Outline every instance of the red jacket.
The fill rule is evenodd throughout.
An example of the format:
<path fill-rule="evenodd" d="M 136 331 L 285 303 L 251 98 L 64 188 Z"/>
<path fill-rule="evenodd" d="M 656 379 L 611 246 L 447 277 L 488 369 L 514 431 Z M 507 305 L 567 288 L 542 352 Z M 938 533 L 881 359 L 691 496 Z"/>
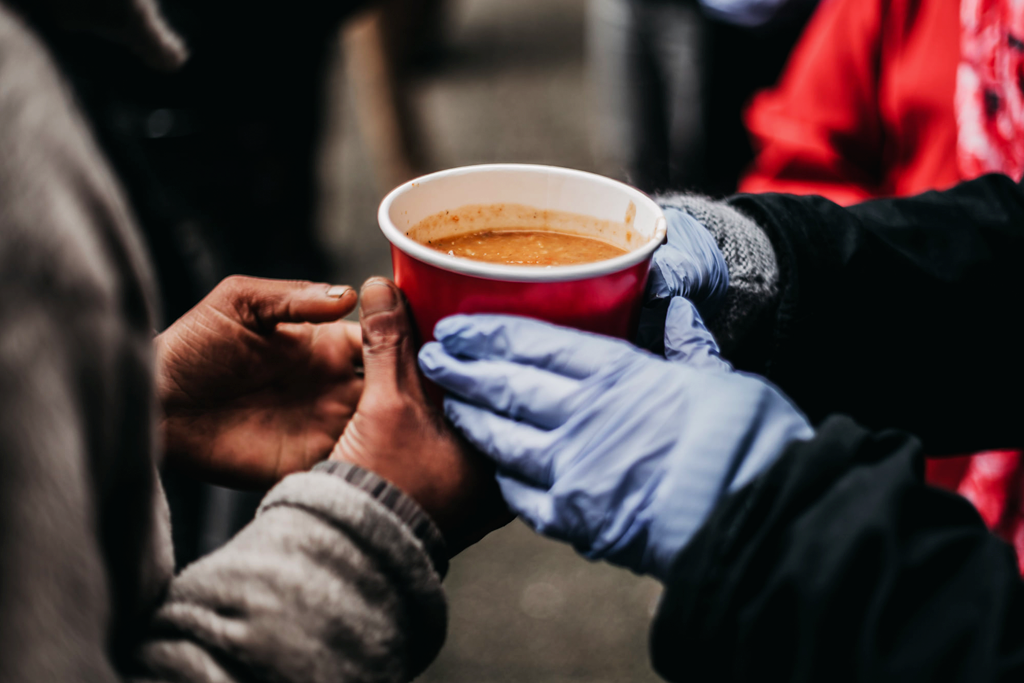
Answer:
<path fill-rule="evenodd" d="M 960 0 L 824 0 L 799 41 L 776 88 L 755 96 L 744 117 L 757 154 L 739 189 L 743 192 L 781 192 L 823 195 L 844 206 L 878 196 L 912 195 L 930 189 L 947 189 L 961 180 L 956 161 L 957 134 L 954 107 L 957 68 L 960 58 Z"/>

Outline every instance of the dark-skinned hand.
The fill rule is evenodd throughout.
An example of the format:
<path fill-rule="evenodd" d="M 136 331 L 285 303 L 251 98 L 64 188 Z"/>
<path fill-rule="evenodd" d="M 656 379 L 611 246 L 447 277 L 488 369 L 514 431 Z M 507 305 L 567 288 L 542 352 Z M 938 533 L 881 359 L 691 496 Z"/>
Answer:
<path fill-rule="evenodd" d="M 415 333 L 401 294 L 393 284 L 383 278 L 373 278 L 362 287 L 360 319 L 362 328 L 365 387 L 354 416 L 329 457 L 368 469 L 391 482 L 419 503 L 435 522 L 444 536 L 453 555 L 512 519 L 496 485 L 493 466 L 455 433 L 445 422 L 439 411 L 426 398 L 418 369 Z"/>
<path fill-rule="evenodd" d="M 306 470 L 327 457 L 352 416 L 364 385 L 360 372 L 361 336 L 358 324 L 342 321 L 358 302 L 352 288 L 313 283 L 230 277 L 156 339 L 158 368 L 157 387 L 164 414 L 161 426 L 168 465 L 213 483 L 239 488 L 268 488 L 289 473 Z"/>

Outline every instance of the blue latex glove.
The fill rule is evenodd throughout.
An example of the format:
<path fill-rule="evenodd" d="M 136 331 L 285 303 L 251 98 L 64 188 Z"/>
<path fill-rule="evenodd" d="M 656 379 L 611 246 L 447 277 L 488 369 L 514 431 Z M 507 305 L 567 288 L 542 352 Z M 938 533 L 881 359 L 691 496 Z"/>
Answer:
<path fill-rule="evenodd" d="M 664 579 L 676 554 L 685 546 L 723 494 L 743 486 L 776 459 L 792 441 L 814 435 L 805 417 L 765 380 L 733 371 L 719 356 L 716 344 L 690 302 L 676 297 L 669 310 L 673 329 L 690 331 L 677 345 L 675 362 L 666 361 L 622 341 L 511 316 L 454 316 L 441 321 L 434 330 L 438 341 L 423 346 L 419 361 L 426 376 L 452 393 L 445 400 L 445 412 L 459 431 L 497 463 L 499 484 L 510 507 L 538 532 L 572 543 L 579 552 Z"/>
<path fill-rule="evenodd" d="M 683 297 L 695 303 L 704 316 L 712 316 L 721 304 L 729 284 L 727 264 L 713 237 L 705 227 L 683 210 L 673 207 L 664 207 L 667 224 L 667 242 L 656 251 L 653 257 L 636 344 L 657 353 L 662 353 L 666 317 L 669 304 L 674 297 Z"/>

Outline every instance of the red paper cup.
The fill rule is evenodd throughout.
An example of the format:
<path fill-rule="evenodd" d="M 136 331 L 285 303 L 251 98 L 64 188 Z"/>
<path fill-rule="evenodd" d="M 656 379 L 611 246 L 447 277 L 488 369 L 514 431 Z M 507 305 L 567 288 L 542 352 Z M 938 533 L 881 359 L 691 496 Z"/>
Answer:
<path fill-rule="evenodd" d="M 398 187 L 381 202 L 378 218 L 381 229 L 391 244 L 395 282 L 407 298 L 423 342 L 433 340 L 433 328 L 440 319 L 456 313 L 496 313 L 520 315 L 626 339 L 635 333 L 653 251 L 666 239 L 666 224 L 662 210 L 653 200 L 639 190 L 601 176 L 575 170 L 535 165 L 498 164 L 456 168 L 424 176 Z M 459 210 L 472 205 L 523 205 L 547 212 L 566 212 L 586 216 L 619 235 L 602 232 L 601 236 L 631 247 L 628 253 L 612 259 L 579 265 L 546 267 L 493 264 L 456 257 L 432 249 L 407 236 L 407 232 L 428 217 L 449 211 L 458 216 Z M 466 221 L 452 224 L 452 235 L 465 231 Z"/>

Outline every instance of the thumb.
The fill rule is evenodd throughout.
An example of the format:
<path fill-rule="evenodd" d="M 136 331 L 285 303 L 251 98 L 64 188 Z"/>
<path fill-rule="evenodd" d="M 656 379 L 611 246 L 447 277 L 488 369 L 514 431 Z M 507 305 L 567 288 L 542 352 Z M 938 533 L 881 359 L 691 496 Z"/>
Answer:
<path fill-rule="evenodd" d="M 664 341 L 666 359 L 675 362 L 682 362 L 696 368 L 732 371 L 731 365 L 721 358 L 719 347 L 713 336 L 704 324 L 695 306 L 687 299 L 680 297 L 673 297 L 669 305 L 665 325 Z"/>
<path fill-rule="evenodd" d="M 223 281 L 216 290 L 222 299 L 221 305 L 238 312 L 249 327 L 261 332 L 273 330 L 279 323 L 325 323 L 340 320 L 354 309 L 358 299 L 354 290 L 347 286 L 301 281 L 278 280 L 233 276 Z"/>
<path fill-rule="evenodd" d="M 360 297 L 361 301 L 360 320 L 363 337 L 363 361 L 365 377 L 365 393 L 371 395 L 375 392 L 404 393 L 422 397 L 423 393 L 418 371 L 415 333 L 402 294 L 393 283 L 383 278 L 372 278 L 363 285 Z"/>

